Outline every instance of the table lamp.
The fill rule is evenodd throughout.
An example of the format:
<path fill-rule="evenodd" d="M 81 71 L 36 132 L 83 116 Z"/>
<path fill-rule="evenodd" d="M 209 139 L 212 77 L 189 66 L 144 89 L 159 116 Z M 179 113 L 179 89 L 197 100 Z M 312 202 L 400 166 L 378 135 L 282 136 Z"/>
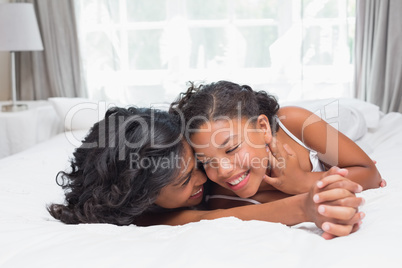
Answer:
<path fill-rule="evenodd" d="M 27 105 L 16 103 L 16 89 L 15 66 L 15 52 L 22 51 L 32 51 L 43 50 L 42 42 L 34 10 L 33 4 L 27 3 L 4 3 L 0 5 L 0 51 L 10 51 L 11 57 L 11 69 L 12 91 L 12 104 L 2 106 L 2 111 L 9 112 L 19 111 L 27 109 Z"/>

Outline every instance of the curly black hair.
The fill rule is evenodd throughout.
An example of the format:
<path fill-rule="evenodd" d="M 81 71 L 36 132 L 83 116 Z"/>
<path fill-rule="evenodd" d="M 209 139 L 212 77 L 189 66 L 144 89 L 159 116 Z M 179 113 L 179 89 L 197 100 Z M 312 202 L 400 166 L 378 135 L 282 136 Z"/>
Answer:
<path fill-rule="evenodd" d="M 180 167 L 172 165 L 163 169 L 157 167 L 158 159 L 182 154 L 184 149 L 182 140 L 180 120 L 177 116 L 161 111 L 152 109 L 131 107 L 127 109 L 114 107 L 107 111 L 104 119 L 94 125 L 90 130 L 80 147 L 75 150 L 71 163 L 71 172 L 61 171 L 56 177 L 56 181 L 65 191 L 66 204 L 52 204 L 47 207 L 50 214 L 55 218 L 67 224 L 90 223 L 109 223 L 119 225 L 135 224 L 145 212 L 152 208 L 161 189 L 170 183 L 180 171 Z M 141 160 L 148 160 L 145 165 L 139 164 Z"/>
<path fill-rule="evenodd" d="M 269 94 L 265 91 L 254 91 L 249 85 L 241 85 L 227 81 L 219 81 L 209 84 L 196 86 L 191 82 L 187 92 L 181 93 L 177 100 L 171 104 L 169 112 L 173 114 L 177 114 L 183 117 L 183 121 L 187 122 L 186 129 L 191 130 L 198 129 L 206 120 L 211 121 L 215 120 L 221 117 L 237 118 L 239 116 L 250 119 L 254 122 L 260 114 L 265 114 L 268 118 L 271 124 L 271 130 L 274 132 L 277 128 L 274 118 L 280 107 L 278 102 L 274 96 Z"/>

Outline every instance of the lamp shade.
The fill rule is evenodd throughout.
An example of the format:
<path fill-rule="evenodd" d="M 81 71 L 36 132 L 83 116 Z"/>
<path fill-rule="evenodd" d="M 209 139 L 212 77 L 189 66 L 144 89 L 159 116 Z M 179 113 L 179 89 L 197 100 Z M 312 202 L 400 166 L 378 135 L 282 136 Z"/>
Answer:
<path fill-rule="evenodd" d="M 4 3 L 0 5 L 0 51 L 28 51 L 43 50 L 43 46 L 39 30 L 38 25 L 33 6 L 33 4 L 27 3 Z"/>

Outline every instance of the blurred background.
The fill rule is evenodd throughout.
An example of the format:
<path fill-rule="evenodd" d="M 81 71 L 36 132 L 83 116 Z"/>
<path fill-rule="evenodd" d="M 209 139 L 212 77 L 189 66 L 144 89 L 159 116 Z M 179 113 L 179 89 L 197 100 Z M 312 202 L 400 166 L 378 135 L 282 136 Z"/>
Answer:
<path fill-rule="evenodd" d="M 255 90 L 265 90 L 275 95 L 281 100 L 295 100 L 353 96 L 353 70 L 355 31 L 356 0 L 118 0 L 99 0 L 57 1 L 57 4 L 73 5 L 74 24 L 79 45 L 80 77 L 67 75 L 77 64 L 63 70 L 59 67 L 68 63 L 74 56 L 68 56 L 74 46 L 67 47 L 72 37 L 67 36 L 72 31 L 64 25 L 57 25 L 69 12 L 66 8 L 57 6 L 55 1 L 43 0 L 19 0 L 12 1 L 0 0 L 0 3 L 13 2 L 25 2 L 34 3 L 45 47 L 43 52 L 23 53 L 17 64 L 21 69 L 31 61 L 35 64 L 31 70 L 46 69 L 47 77 L 38 78 L 30 85 L 28 71 L 18 72 L 21 89 L 21 99 L 43 99 L 54 96 L 85 96 L 92 98 L 146 106 L 156 102 L 172 102 L 181 92 L 186 90 L 189 81 L 205 83 L 221 80 L 227 80 L 252 86 Z M 0 100 L 9 100 L 10 74 L 7 52 L 0 52 L 0 83 L 2 87 Z M 82 79 L 81 85 L 84 93 L 70 93 L 68 89 L 59 90 L 58 87 L 72 88 L 69 81 Z M 39 63 L 35 63 L 35 55 L 42 55 Z M 48 62 L 51 56 L 57 58 L 52 65 Z M 58 83 L 43 85 L 43 81 L 53 81 Z M 34 93 L 26 95 L 30 87 Z"/>
<path fill-rule="evenodd" d="M 188 81 L 209 82 L 220 80 L 230 80 L 238 83 L 247 84 L 258 90 L 266 90 L 284 100 L 290 100 L 335 97 L 352 97 L 353 63 L 353 53 L 355 29 L 355 0 L 146 0 L 80 0 L 77 13 L 82 57 L 89 97 L 146 105 L 150 103 L 163 101 L 170 102 L 181 92 L 185 90 Z"/>

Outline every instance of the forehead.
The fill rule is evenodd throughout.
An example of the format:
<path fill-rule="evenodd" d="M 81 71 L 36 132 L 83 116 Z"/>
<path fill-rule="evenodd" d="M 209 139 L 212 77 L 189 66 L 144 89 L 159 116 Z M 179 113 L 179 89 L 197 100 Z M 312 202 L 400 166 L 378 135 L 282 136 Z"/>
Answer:
<path fill-rule="evenodd" d="M 203 124 L 200 128 L 195 131 L 191 137 L 192 146 L 197 149 L 196 145 L 204 144 L 208 144 L 212 142 L 218 145 L 225 143 L 228 138 L 232 140 L 236 140 L 241 139 L 245 135 L 252 130 L 254 125 L 250 119 L 244 118 L 237 118 L 231 119 L 225 118 L 212 121 L 208 121 Z"/>
<path fill-rule="evenodd" d="M 189 144 L 188 142 L 184 141 L 183 142 L 183 152 L 181 157 L 183 160 L 188 159 L 192 157 L 193 157 L 193 150 Z"/>

